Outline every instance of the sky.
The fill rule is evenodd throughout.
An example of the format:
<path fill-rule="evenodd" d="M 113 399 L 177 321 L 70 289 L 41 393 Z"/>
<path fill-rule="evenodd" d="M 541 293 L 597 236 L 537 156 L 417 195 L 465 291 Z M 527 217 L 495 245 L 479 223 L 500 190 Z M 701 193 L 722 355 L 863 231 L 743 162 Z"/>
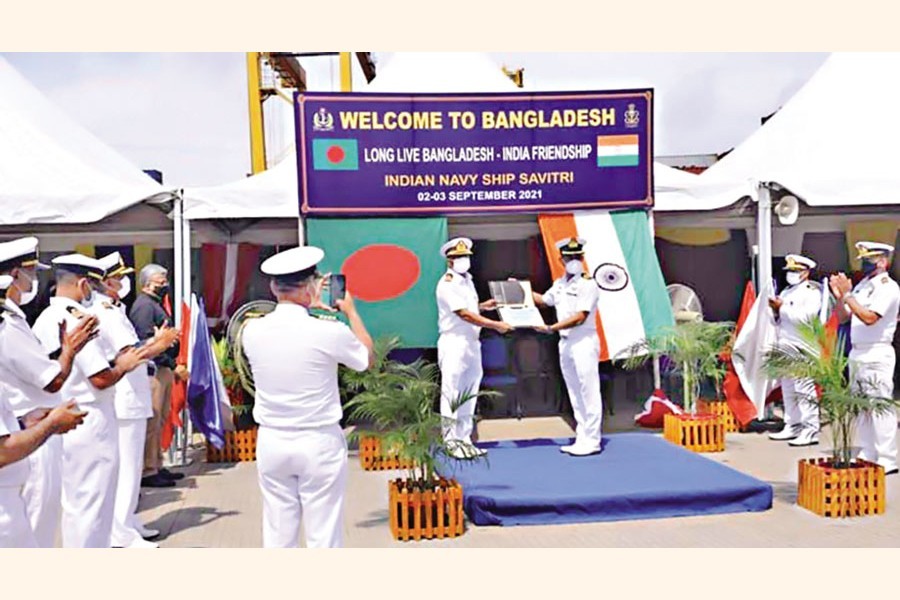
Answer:
<path fill-rule="evenodd" d="M 222 184 L 247 176 L 250 163 L 245 55 L 240 53 L 2 53 L 3 57 L 70 116 L 140 168 L 162 170 L 166 183 L 179 187 Z M 827 53 L 490 53 L 498 65 L 523 69 L 528 85 L 540 90 L 596 90 L 647 87 L 655 88 L 655 149 L 658 156 L 719 153 L 737 145 L 759 127 L 761 118 L 772 113 L 788 100 L 827 58 Z M 289 103 L 275 96 L 266 102 L 266 142 L 271 164 L 286 155 L 293 143 L 293 126 Z M 307 72 L 309 90 L 320 91 L 338 90 L 338 70 L 336 57 L 307 57 L 299 59 Z M 373 53 L 381 66 L 390 60 L 390 53 Z M 355 66 L 354 85 L 365 81 Z"/>

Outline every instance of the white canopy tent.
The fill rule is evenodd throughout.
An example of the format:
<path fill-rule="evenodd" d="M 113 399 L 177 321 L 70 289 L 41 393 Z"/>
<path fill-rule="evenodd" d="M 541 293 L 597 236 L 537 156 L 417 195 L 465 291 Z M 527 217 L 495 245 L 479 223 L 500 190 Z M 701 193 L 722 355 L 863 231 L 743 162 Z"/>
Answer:
<path fill-rule="evenodd" d="M 171 193 L 66 115 L 54 105 L 6 61 L 0 57 L 0 225 L 14 225 L 38 223 L 88 223 L 96 221 L 146 200 L 161 200 L 172 197 Z"/>

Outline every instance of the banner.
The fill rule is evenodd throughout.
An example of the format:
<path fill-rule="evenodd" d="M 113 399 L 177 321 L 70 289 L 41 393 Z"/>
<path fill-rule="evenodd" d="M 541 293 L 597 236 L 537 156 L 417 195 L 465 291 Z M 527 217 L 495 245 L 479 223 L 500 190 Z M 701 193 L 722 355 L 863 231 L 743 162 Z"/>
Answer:
<path fill-rule="evenodd" d="M 437 346 L 437 322 L 436 285 L 447 269 L 447 264 L 440 252 L 441 245 L 447 241 L 448 231 L 446 217 L 406 219 L 402 218 L 384 219 L 369 218 L 347 219 L 307 219 L 308 244 L 323 248 L 326 257 L 318 266 L 319 271 L 345 274 L 348 289 L 372 338 L 399 336 L 403 348 L 427 348 Z"/>
<path fill-rule="evenodd" d="M 303 213 L 374 215 L 475 213 L 485 211 L 552 211 L 590 208 L 651 207 L 653 203 L 652 90 L 631 90 L 616 92 L 579 92 L 523 94 L 405 95 L 307 93 L 296 95 L 297 153 L 301 209 Z"/>

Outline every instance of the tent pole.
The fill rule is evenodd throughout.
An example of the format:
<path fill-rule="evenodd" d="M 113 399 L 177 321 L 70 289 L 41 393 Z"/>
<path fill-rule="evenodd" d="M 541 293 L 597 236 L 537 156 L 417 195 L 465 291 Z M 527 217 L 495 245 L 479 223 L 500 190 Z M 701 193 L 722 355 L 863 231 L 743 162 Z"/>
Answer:
<path fill-rule="evenodd" d="M 180 190 L 175 194 L 173 212 L 173 251 L 174 273 L 174 292 L 172 308 L 176 327 L 180 327 L 182 320 L 183 276 L 182 248 L 183 238 L 183 205 L 182 194 Z M 175 464 L 175 449 L 181 446 L 181 440 L 184 432 L 180 429 L 176 429 L 174 439 L 168 450 L 168 460 L 170 464 Z"/>
<path fill-rule="evenodd" d="M 182 241 L 181 245 L 182 255 L 181 259 L 182 269 L 182 297 L 189 302 L 192 294 L 191 283 L 192 270 L 191 235 L 190 220 L 182 217 Z M 188 457 L 188 448 L 193 435 L 193 426 L 187 410 L 187 406 L 184 407 L 182 415 L 182 422 L 183 426 L 181 452 L 181 465 L 185 466 L 191 463 Z"/>
<path fill-rule="evenodd" d="M 772 279 L 772 215 L 770 190 L 767 183 L 759 182 L 758 187 L 757 241 L 758 249 L 757 288 L 759 294 L 767 285 L 771 285 Z"/>

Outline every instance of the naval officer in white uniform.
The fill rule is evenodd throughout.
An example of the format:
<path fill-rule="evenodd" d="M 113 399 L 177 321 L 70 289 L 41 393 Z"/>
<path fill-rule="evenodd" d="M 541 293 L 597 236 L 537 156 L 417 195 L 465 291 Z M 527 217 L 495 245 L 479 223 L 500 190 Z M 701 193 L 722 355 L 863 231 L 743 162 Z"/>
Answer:
<path fill-rule="evenodd" d="M 158 547 L 156 543 L 144 540 L 137 526 L 143 524 L 135 523 L 146 438 L 147 421 L 152 415 L 152 393 L 148 371 L 144 368 L 138 368 L 129 372 L 115 384 L 114 410 L 116 415 L 119 458 L 118 476 L 114 504 L 114 517 L 111 541 L 112 547 L 133 548 L 145 548 Z M 103 280 L 89 279 L 93 290 L 91 306 L 87 310 L 98 317 L 100 333 L 113 353 L 111 360 L 121 351 L 140 346 L 144 359 L 152 359 L 173 345 L 180 333 L 176 328 L 165 327 L 142 345 L 121 301 L 130 291 L 130 281 L 127 276 L 135 271 L 125 264 L 118 251 L 97 260 L 105 270 Z"/>
<path fill-rule="evenodd" d="M 843 272 L 831 277 L 830 284 L 842 322 L 851 321 L 850 338 L 852 347 L 849 357 L 851 382 L 869 397 L 893 399 L 893 378 L 896 359 L 893 342 L 900 305 L 900 287 L 890 276 L 888 272 L 894 248 L 888 244 L 862 241 L 855 244 L 865 277 L 851 290 L 851 282 Z M 859 458 L 882 465 L 888 475 L 897 473 L 897 417 L 894 408 L 880 414 L 864 413 L 858 418 L 856 433 L 860 449 Z"/>
<path fill-rule="evenodd" d="M 56 434 L 62 434 L 83 422 L 84 414 L 74 409 L 74 403 L 63 404 L 51 409 L 41 408 L 30 411 L 21 418 L 16 417 L 8 401 L 13 391 L 5 384 L 0 382 L 0 548 L 31 548 L 39 545 L 28 517 L 23 491 L 28 480 L 30 469 L 28 457 L 32 455 Z M 4 274 L 0 279 L 0 300 L 13 282 L 13 277 Z M 10 312 L 1 308 L 5 320 L 0 325 L 0 335 L 8 325 L 5 321 Z"/>
<path fill-rule="evenodd" d="M 51 409 L 59 405 L 63 399 L 58 392 L 72 372 L 75 357 L 88 341 L 97 334 L 97 319 L 93 317 L 82 319 L 77 326 L 57 331 L 60 350 L 55 360 L 51 358 L 31 329 L 20 306 L 29 304 L 39 292 L 37 271 L 50 268 L 39 262 L 37 237 L 25 237 L 0 244 L 0 274 L 12 277 L 3 306 L 5 310 L 5 325 L 0 336 L 0 379 L 8 384 L 10 394 L 8 400 L 16 416 L 21 418 L 38 409 Z M 28 457 L 29 473 L 23 492 L 27 513 L 39 547 L 53 548 L 60 519 L 62 475 L 62 439 L 54 435 Z"/>
<path fill-rule="evenodd" d="M 64 547 L 110 547 L 115 493 L 118 473 L 118 434 L 114 406 L 115 386 L 127 373 L 143 364 L 143 358 L 137 350 L 129 349 L 117 354 L 103 337 L 99 336 L 89 342 L 76 357 L 72 373 L 62 388 L 63 397 L 73 399 L 88 413 L 83 425 L 63 439 L 62 482 L 62 542 Z M 88 279 L 102 280 L 105 270 L 95 259 L 77 254 L 59 256 L 51 261 L 56 268 L 56 294 L 36 321 L 33 329 L 47 353 L 54 354 L 59 348 L 59 330 L 62 322 L 73 328 L 85 315 L 93 300 L 93 291 Z"/>
<path fill-rule="evenodd" d="M 483 317 L 480 312 L 496 309 L 496 302 L 492 299 L 480 304 L 470 271 L 473 242 L 470 238 L 459 237 L 450 240 L 441 247 L 440 252 L 447 260 L 448 270 L 438 283 L 436 290 L 439 336 L 437 345 L 439 366 L 441 373 L 441 413 L 444 423 L 444 437 L 448 444 L 451 454 L 459 458 L 483 455 L 487 451 L 473 446 L 471 438 L 477 399 L 483 373 L 479 335 L 482 327 L 490 328 L 503 335 L 514 329 L 509 324 Z M 456 407 L 465 395 L 472 395 L 471 399 Z"/>
<path fill-rule="evenodd" d="M 556 280 L 550 289 L 542 295 L 534 292 L 534 300 L 537 305 L 555 307 L 557 318 L 556 324 L 537 329 L 543 333 L 560 333 L 559 349 L 561 369 L 576 421 L 576 438 L 574 444 L 560 447 L 562 451 L 574 456 L 584 456 L 601 452 L 602 403 L 599 374 L 600 343 L 595 320 L 599 292 L 596 284 L 584 271 L 584 240 L 580 238 L 569 238 L 556 243 L 566 274 Z"/>
<path fill-rule="evenodd" d="M 768 301 L 777 323 L 778 344 L 788 347 L 801 347 L 804 343 L 798 332 L 798 326 L 813 319 L 818 319 L 822 305 L 822 288 L 820 284 L 809 280 L 810 273 L 816 266 L 815 261 L 799 254 L 790 254 L 786 257 L 786 275 L 788 286 L 776 297 Z M 791 446 L 817 445 L 820 426 L 815 384 L 811 379 L 782 378 L 781 384 L 784 406 L 784 428 L 780 432 L 769 434 L 771 440 L 787 440 Z"/>
<path fill-rule="evenodd" d="M 307 547 L 341 547 L 343 538 L 343 505 L 347 472 L 347 446 L 340 424 L 342 413 L 338 385 L 338 366 L 342 364 L 356 371 L 365 371 L 373 364 L 373 344 L 349 294 L 336 304 L 349 320 L 349 327 L 338 321 L 318 319 L 310 315 L 309 308 L 322 308 L 320 297 L 322 282 L 315 268 L 325 255 L 319 247 L 294 247 L 262 262 L 261 271 L 271 277 L 270 289 L 279 302 L 274 311 L 260 318 L 249 321 L 243 331 L 243 350 L 249 362 L 256 388 L 253 415 L 259 426 L 257 445 L 258 478 L 263 500 L 263 547 L 298 547 L 301 519 Z"/>

